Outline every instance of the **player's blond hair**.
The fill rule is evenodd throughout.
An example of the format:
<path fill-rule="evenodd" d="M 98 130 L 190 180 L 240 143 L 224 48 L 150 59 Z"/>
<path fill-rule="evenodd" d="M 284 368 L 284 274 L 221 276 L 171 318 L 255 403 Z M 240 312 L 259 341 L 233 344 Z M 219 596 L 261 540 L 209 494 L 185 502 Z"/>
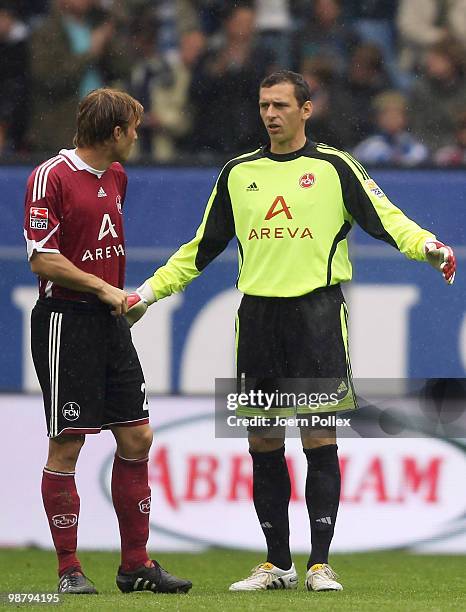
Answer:
<path fill-rule="evenodd" d="M 82 99 L 78 107 L 76 124 L 77 126 L 73 144 L 78 147 L 90 147 L 104 143 L 112 138 L 115 127 L 120 126 L 125 133 L 133 118 L 137 123 L 141 121 L 144 111 L 143 106 L 135 99 L 125 92 L 109 88 L 100 88 L 91 92 Z"/>

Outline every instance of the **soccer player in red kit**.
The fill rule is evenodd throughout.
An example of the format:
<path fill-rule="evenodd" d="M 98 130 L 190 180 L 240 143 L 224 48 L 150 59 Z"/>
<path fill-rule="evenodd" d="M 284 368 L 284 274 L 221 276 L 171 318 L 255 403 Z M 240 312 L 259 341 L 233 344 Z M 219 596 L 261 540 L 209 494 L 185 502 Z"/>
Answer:
<path fill-rule="evenodd" d="M 98 593 L 84 573 L 76 552 L 80 502 L 75 483 L 75 466 L 86 435 L 110 428 L 117 442 L 112 475 L 112 497 L 119 524 L 121 540 L 121 563 L 116 579 L 120 591 L 188 592 L 191 582 L 171 575 L 155 561 L 149 559 L 146 549 L 149 532 L 150 490 L 148 482 L 148 455 L 152 440 L 143 374 L 124 314 L 127 309 L 127 295 L 123 290 L 125 271 L 125 251 L 122 215 L 128 177 L 120 163 L 126 161 L 137 138 L 137 131 L 143 112 L 141 104 L 126 93 L 110 89 L 98 89 L 87 95 L 79 105 L 74 149 L 61 151 L 32 172 L 27 185 L 24 232 L 31 269 L 39 277 L 39 298 L 32 312 L 31 325 L 32 356 L 43 394 L 49 440 L 49 453 L 42 480 L 42 496 L 58 558 L 59 593 Z"/>

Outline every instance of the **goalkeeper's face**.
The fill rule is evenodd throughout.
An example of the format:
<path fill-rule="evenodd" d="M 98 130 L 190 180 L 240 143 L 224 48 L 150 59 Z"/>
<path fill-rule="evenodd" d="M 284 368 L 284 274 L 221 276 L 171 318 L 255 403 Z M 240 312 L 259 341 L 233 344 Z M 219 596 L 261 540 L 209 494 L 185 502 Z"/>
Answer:
<path fill-rule="evenodd" d="M 288 82 L 284 82 L 268 87 L 264 87 L 260 89 L 259 98 L 259 104 L 260 114 L 270 138 L 271 142 L 282 143 L 290 142 L 304 133 L 306 120 L 310 117 L 312 109 L 311 103 L 307 102 L 302 106 L 299 105 L 295 95 L 294 85 Z"/>

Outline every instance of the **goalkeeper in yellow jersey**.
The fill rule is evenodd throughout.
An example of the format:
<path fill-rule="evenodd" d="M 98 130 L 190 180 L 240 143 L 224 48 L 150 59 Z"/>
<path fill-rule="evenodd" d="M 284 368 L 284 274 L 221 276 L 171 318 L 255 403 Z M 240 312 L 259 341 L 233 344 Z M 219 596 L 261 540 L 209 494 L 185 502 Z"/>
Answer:
<path fill-rule="evenodd" d="M 239 272 L 237 286 L 244 295 L 237 315 L 237 376 L 243 380 L 262 380 L 269 391 L 285 379 L 299 381 L 302 389 L 318 380 L 334 383 L 338 401 L 333 405 L 320 406 L 317 412 L 327 414 L 355 408 L 347 339 L 347 311 L 340 284 L 351 280 L 352 270 L 348 254 L 347 235 L 355 221 L 372 237 L 385 241 L 411 259 L 428 262 L 442 273 L 447 283 L 453 283 L 456 263 L 452 249 L 408 218 L 391 202 L 358 161 L 345 152 L 306 140 L 305 125 L 312 113 L 309 87 L 300 74 L 281 70 L 269 76 L 261 83 L 259 95 L 260 114 L 270 138 L 270 144 L 231 160 L 221 170 L 194 238 L 185 244 L 134 293 L 128 297 L 128 321 L 133 325 L 152 303 L 184 289 L 236 237 L 238 245 Z M 297 588 L 298 576 L 290 554 L 288 511 L 290 496 L 290 481 L 284 454 L 285 431 L 270 437 L 263 428 L 249 427 L 248 432 L 249 448 L 253 464 L 253 501 L 267 544 L 267 558 L 246 578 L 230 585 L 232 591 Z M 340 474 L 334 425 L 323 425 L 317 429 L 301 428 L 301 438 L 308 465 L 305 495 L 310 521 L 312 545 L 305 581 L 309 591 L 341 590 L 342 586 L 327 561 L 338 509 L 340 493 Z M 309 406 L 298 408 L 298 414 L 309 412 Z M 247 409 L 246 414 L 251 418 L 255 410 Z"/>

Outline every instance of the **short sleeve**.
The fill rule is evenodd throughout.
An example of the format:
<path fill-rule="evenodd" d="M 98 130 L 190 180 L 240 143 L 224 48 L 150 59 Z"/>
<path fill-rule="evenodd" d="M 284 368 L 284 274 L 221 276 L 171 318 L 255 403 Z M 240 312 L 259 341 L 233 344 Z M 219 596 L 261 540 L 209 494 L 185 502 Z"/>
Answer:
<path fill-rule="evenodd" d="M 47 167 L 45 163 L 32 173 L 28 180 L 25 199 L 24 234 L 26 242 L 28 260 L 32 257 L 34 252 L 41 252 L 60 253 L 60 234 L 59 230 L 61 217 L 61 193 L 60 180 L 56 174 L 47 173 Z"/>

